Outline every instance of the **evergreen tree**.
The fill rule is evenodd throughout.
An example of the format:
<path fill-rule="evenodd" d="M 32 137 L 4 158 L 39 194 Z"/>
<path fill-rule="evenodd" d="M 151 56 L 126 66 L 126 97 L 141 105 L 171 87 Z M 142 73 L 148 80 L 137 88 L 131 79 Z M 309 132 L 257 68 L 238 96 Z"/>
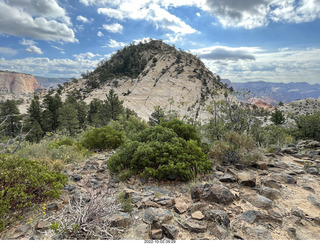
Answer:
<path fill-rule="evenodd" d="M 105 114 L 109 121 L 110 120 L 117 120 L 119 115 L 123 113 L 124 109 L 122 100 L 121 102 L 113 89 L 111 89 L 107 95 L 106 94 L 107 99 L 104 104 Z"/>
<path fill-rule="evenodd" d="M 280 110 L 276 109 L 275 110 L 271 115 L 271 120 L 275 125 L 279 125 L 284 123 L 285 122 L 285 118 L 283 114 Z"/>
<path fill-rule="evenodd" d="M 162 121 L 163 123 L 165 118 L 165 113 L 163 109 L 159 106 L 155 106 L 154 108 L 155 110 L 151 115 L 151 117 L 149 119 L 149 124 L 153 126 L 155 125 L 159 125 Z"/>
<path fill-rule="evenodd" d="M 47 130 L 44 131 L 54 131 L 58 128 L 59 124 L 58 117 L 59 116 L 58 111 L 62 104 L 61 97 L 57 94 L 54 96 L 52 96 L 49 94 L 45 96 L 43 101 L 43 105 L 45 109 L 43 113 L 42 120 L 42 128 L 46 128 Z"/>
<path fill-rule="evenodd" d="M 35 96 L 33 100 L 32 100 L 30 105 L 27 111 L 28 113 L 28 117 L 38 122 L 40 126 L 41 122 L 41 108 L 39 98 L 38 96 Z"/>
<path fill-rule="evenodd" d="M 87 113 L 88 107 L 85 102 L 77 100 L 74 96 L 68 96 L 66 102 L 74 105 L 76 110 L 77 110 L 77 118 L 79 122 L 79 124 L 81 128 L 85 128 L 87 119 Z"/>
<path fill-rule="evenodd" d="M 26 130 L 28 133 L 28 135 L 26 137 L 27 140 L 31 142 L 34 142 L 39 143 L 40 141 L 43 137 L 44 133 L 40 125 L 37 120 L 32 119 L 28 119 L 27 123 Z"/>
<path fill-rule="evenodd" d="M 0 123 L 1 127 L 0 130 L 4 135 L 14 137 L 20 132 L 21 126 L 21 121 L 22 117 L 21 117 L 19 109 L 18 109 L 16 101 L 12 100 L 6 100 L 6 101 L 0 104 Z"/>
<path fill-rule="evenodd" d="M 73 135 L 79 132 L 80 124 L 79 126 L 79 121 L 77 115 L 77 111 L 75 105 L 71 103 L 67 102 L 65 102 L 59 109 L 59 118 L 58 116 L 59 128 L 60 128 L 67 131 L 66 132 L 70 135 Z"/>
<path fill-rule="evenodd" d="M 99 115 L 101 111 L 103 106 L 103 102 L 100 100 L 95 98 L 90 102 L 88 112 L 88 116 L 87 116 L 89 124 L 94 126 L 99 127 L 99 124 L 102 125 L 102 120 Z"/>

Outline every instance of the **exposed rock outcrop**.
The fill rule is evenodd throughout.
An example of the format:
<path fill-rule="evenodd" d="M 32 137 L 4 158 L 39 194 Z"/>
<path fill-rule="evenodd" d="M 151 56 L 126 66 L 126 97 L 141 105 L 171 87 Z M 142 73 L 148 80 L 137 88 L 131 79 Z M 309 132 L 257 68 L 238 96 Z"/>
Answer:
<path fill-rule="evenodd" d="M 33 75 L 20 73 L 3 71 L 1 72 L 0 73 L 0 92 L 5 93 L 24 94 L 33 93 L 38 89 L 42 89 L 37 80 Z"/>

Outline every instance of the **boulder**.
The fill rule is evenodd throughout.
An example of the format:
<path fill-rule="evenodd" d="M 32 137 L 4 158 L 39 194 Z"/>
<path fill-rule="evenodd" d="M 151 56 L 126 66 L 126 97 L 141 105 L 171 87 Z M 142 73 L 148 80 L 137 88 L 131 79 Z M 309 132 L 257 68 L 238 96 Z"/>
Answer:
<path fill-rule="evenodd" d="M 207 224 L 205 222 L 201 221 L 191 220 L 187 220 L 189 221 L 184 221 L 183 224 L 190 232 L 201 233 L 203 233 L 207 231 Z"/>
<path fill-rule="evenodd" d="M 252 187 L 256 186 L 256 178 L 254 173 L 250 172 L 240 172 L 242 173 L 238 173 L 237 176 L 239 184 L 246 186 Z"/>
<path fill-rule="evenodd" d="M 230 219 L 228 217 L 227 213 L 225 211 L 217 210 L 207 210 L 209 211 L 204 211 L 205 218 L 206 220 L 210 220 L 226 228 L 228 228 L 230 224 Z"/>
<path fill-rule="evenodd" d="M 226 183 L 232 183 L 237 181 L 237 179 L 234 175 L 230 174 L 226 173 L 228 174 L 225 174 L 220 177 L 219 178 L 220 181 Z"/>
<path fill-rule="evenodd" d="M 110 224 L 111 227 L 126 228 L 130 225 L 131 221 L 132 221 L 129 214 L 125 213 L 118 213 L 120 214 L 115 214 L 113 215 L 109 218 Z"/>
<path fill-rule="evenodd" d="M 192 213 L 191 216 L 193 219 L 200 220 L 204 219 L 205 216 L 203 215 L 201 211 L 196 211 Z"/>
<path fill-rule="evenodd" d="M 162 230 L 165 235 L 170 239 L 175 240 L 179 232 L 179 230 L 176 226 L 172 225 L 163 224 L 162 226 Z"/>
<path fill-rule="evenodd" d="M 152 207 L 145 209 L 143 213 L 143 221 L 148 224 L 152 224 L 154 220 L 160 224 L 164 223 L 172 219 L 173 215 L 169 210 L 165 209 L 155 208 Z"/>
<path fill-rule="evenodd" d="M 297 183 L 296 179 L 292 176 L 286 173 L 275 173 L 271 175 L 270 178 L 281 183 L 288 184 L 295 184 Z"/>
<path fill-rule="evenodd" d="M 266 209 L 270 209 L 272 206 L 272 200 L 269 199 L 265 197 L 260 195 L 253 194 L 251 195 L 246 195 L 242 197 L 244 198 L 248 201 L 253 205 L 256 207 Z"/>
<path fill-rule="evenodd" d="M 215 227 L 211 229 L 212 234 L 220 240 L 230 240 L 233 238 L 231 238 L 229 233 L 226 229 L 219 225 L 216 225 Z"/>
<path fill-rule="evenodd" d="M 180 198 L 176 198 L 174 199 L 175 205 L 174 205 L 176 212 L 178 212 L 180 214 L 185 213 L 187 211 L 188 207 L 187 203 L 182 199 Z"/>
<path fill-rule="evenodd" d="M 159 240 L 162 239 L 163 235 L 163 233 L 162 229 L 154 229 L 156 230 L 151 230 L 151 239 L 155 240 Z"/>
<path fill-rule="evenodd" d="M 230 190 L 226 187 L 222 185 L 215 185 L 208 189 L 201 198 L 206 201 L 211 202 L 215 202 L 215 203 L 227 205 L 233 202 L 235 198 L 235 197 Z"/>
<path fill-rule="evenodd" d="M 262 213 L 258 212 L 260 211 L 252 210 L 246 210 L 248 211 L 244 211 L 241 215 L 242 219 L 246 221 L 246 222 L 251 224 L 257 221 L 262 218 Z"/>
<path fill-rule="evenodd" d="M 265 197 L 269 199 L 274 200 L 278 199 L 282 196 L 281 195 L 280 191 L 277 190 L 269 187 L 262 187 L 259 191 L 260 194 Z"/>
<path fill-rule="evenodd" d="M 264 227 L 260 225 L 259 226 L 249 227 L 245 228 L 246 231 L 245 231 L 248 235 L 248 239 L 251 240 L 271 240 L 273 239 L 269 231 Z"/>
<path fill-rule="evenodd" d="M 308 198 L 308 199 L 311 203 L 312 204 L 317 207 L 320 208 L 320 197 L 314 196 L 310 194 L 307 198 Z"/>

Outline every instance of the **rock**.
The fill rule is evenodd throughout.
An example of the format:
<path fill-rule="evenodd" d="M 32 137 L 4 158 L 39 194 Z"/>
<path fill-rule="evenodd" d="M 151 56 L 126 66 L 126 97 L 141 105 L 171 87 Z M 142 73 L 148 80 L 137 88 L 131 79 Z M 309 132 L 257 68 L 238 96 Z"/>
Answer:
<path fill-rule="evenodd" d="M 285 169 L 289 167 L 288 166 L 285 162 L 280 161 L 276 161 L 275 163 L 274 161 L 274 166 L 277 168 Z"/>
<path fill-rule="evenodd" d="M 130 215 L 126 213 L 118 213 L 120 214 L 115 214 L 111 216 L 109 220 L 110 220 L 110 225 L 111 227 L 126 228 L 130 225 L 131 222 Z"/>
<path fill-rule="evenodd" d="M 82 177 L 79 175 L 74 175 L 72 176 L 73 180 L 73 181 L 77 182 L 81 180 Z"/>
<path fill-rule="evenodd" d="M 320 208 L 320 198 L 318 197 L 312 196 L 311 193 L 308 197 L 308 199 L 311 203 L 312 204 L 317 207 Z"/>
<path fill-rule="evenodd" d="M 71 191 L 75 190 L 76 187 L 73 185 L 68 185 L 63 188 L 63 189 L 67 191 Z"/>
<path fill-rule="evenodd" d="M 20 237 L 25 235 L 29 230 L 31 227 L 28 225 L 25 225 L 21 226 L 15 230 L 13 234 L 10 238 L 11 239 L 16 239 Z"/>
<path fill-rule="evenodd" d="M 297 153 L 298 151 L 294 148 L 289 147 L 287 148 L 283 148 L 281 149 L 281 153 L 292 155 Z"/>
<path fill-rule="evenodd" d="M 308 148 L 315 148 L 320 147 L 320 142 L 316 141 L 312 141 L 310 142 L 305 146 Z"/>
<path fill-rule="evenodd" d="M 237 176 L 239 184 L 246 186 L 253 187 L 256 185 L 256 178 L 254 174 L 255 173 L 249 172 L 240 172 L 242 173 L 238 173 Z"/>
<path fill-rule="evenodd" d="M 190 232 L 201 233 L 203 233 L 207 231 L 207 224 L 204 222 L 202 222 L 194 220 L 187 220 L 189 221 L 184 221 L 183 224 Z"/>
<path fill-rule="evenodd" d="M 156 200 L 157 203 L 162 206 L 166 207 L 170 207 L 174 205 L 174 199 L 169 197 L 167 198 L 161 198 Z"/>
<path fill-rule="evenodd" d="M 268 169 L 267 164 L 267 163 L 260 161 L 256 163 L 256 167 L 261 170 L 267 170 Z"/>
<path fill-rule="evenodd" d="M 57 203 L 51 203 L 46 206 L 47 211 L 54 211 L 59 209 L 59 207 Z"/>
<path fill-rule="evenodd" d="M 274 181 L 279 181 L 280 183 L 291 184 L 296 184 L 297 182 L 295 178 L 288 174 L 284 173 L 275 173 L 271 175 L 270 178 L 276 180 Z"/>
<path fill-rule="evenodd" d="M 246 210 L 248 211 L 243 212 L 241 216 L 246 222 L 251 224 L 259 220 L 260 218 L 261 220 L 262 213 L 258 212 L 260 211 L 250 210 Z"/>
<path fill-rule="evenodd" d="M 182 199 L 180 198 L 176 198 L 175 200 L 174 198 L 175 206 L 175 210 L 180 214 L 181 214 L 187 211 L 188 207 L 187 203 Z"/>
<path fill-rule="evenodd" d="M 143 202 L 144 206 L 148 208 L 148 207 L 161 208 L 161 204 L 160 206 L 158 203 L 151 201 L 147 201 Z"/>
<path fill-rule="evenodd" d="M 266 187 L 264 187 L 260 189 L 259 193 L 263 196 L 269 199 L 274 200 L 279 199 L 281 197 L 281 193 L 277 190 L 272 188 Z"/>
<path fill-rule="evenodd" d="M 231 238 L 227 230 L 222 227 L 223 226 L 217 225 L 215 227 L 211 229 L 212 234 L 220 240 L 230 240 Z"/>
<path fill-rule="evenodd" d="M 263 196 L 254 194 L 252 195 L 247 195 L 243 197 L 253 205 L 256 207 L 266 209 L 268 209 L 272 207 L 272 200 L 269 199 Z"/>
<path fill-rule="evenodd" d="M 125 236 L 122 238 L 125 240 L 145 240 L 149 238 L 149 234 L 150 234 L 148 230 L 150 226 L 144 223 L 139 223 L 141 224 L 135 225 L 127 231 L 126 232 Z"/>
<path fill-rule="evenodd" d="M 191 214 L 191 216 L 193 219 L 200 220 L 204 219 L 205 216 L 203 215 L 201 211 L 195 211 L 195 212 Z"/>
<path fill-rule="evenodd" d="M 291 214 L 297 217 L 301 218 L 305 218 L 305 213 L 300 209 L 296 207 L 292 208 L 291 207 L 290 213 L 291 211 Z"/>
<path fill-rule="evenodd" d="M 234 201 L 235 197 L 228 188 L 222 185 L 215 185 L 213 186 L 205 192 L 205 193 L 201 198 L 205 200 L 205 201 L 214 202 L 220 204 L 228 205 Z"/>
<path fill-rule="evenodd" d="M 162 226 L 162 230 L 165 235 L 170 239 L 175 240 L 179 232 L 179 230 L 176 226 L 172 225 L 163 224 Z"/>
<path fill-rule="evenodd" d="M 230 224 L 230 219 L 228 217 L 227 213 L 225 211 L 217 210 L 207 210 L 209 211 L 204 211 L 205 218 L 206 220 L 210 220 L 226 228 L 228 228 Z"/>
<path fill-rule="evenodd" d="M 204 192 L 203 185 L 199 184 L 198 184 L 194 186 L 193 186 L 191 190 L 191 198 L 195 200 L 200 200 L 201 197 Z"/>
<path fill-rule="evenodd" d="M 314 167 L 309 168 L 307 169 L 307 173 L 314 175 L 317 175 L 318 173 L 318 169 Z"/>
<path fill-rule="evenodd" d="M 205 202 L 197 202 L 193 204 L 188 207 L 188 210 L 187 210 L 190 215 L 195 212 L 203 209 L 209 205 Z"/>
<path fill-rule="evenodd" d="M 255 226 L 250 228 L 250 227 L 245 228 L 247 233 L 249 237 L 248 239 L 257 240 L 271 240 L 273 239 L 269 231 L 264 227 L 259 225 L 260 226 Z"/>
<path fill-rule="evenodd" d="M 304 185 L 302 186 L 303 188 L 304 189 L 311 192 L 315 194 L 315 190 L 311 187 L 307 185 Z"/>
<path fill-rule="evenodd" d="M 281 185 L 274 180 L 272 179 L 262 179 L 261 182 L 262 184 L 268 187 L 277 189 L 281 189 Z"/>
<path fill-rule="evenodd" d="M 237 179 L 234 175 L 230 174 L 225 174 L 223 175 L 218 179 L 222 182 L 227 183 L 232 183 L 237 181 Z"/>
<path fill-rule="evenodd" d="M 163 233 L 162 229 L 154 229 L 156 230 L 151 230 L 151 239 L 158 240 L 162 239 L 163 235 Z"/>
<path fill-rule="evenodd" d="M 149 186 L 147 186 L 143 188 L 143 191 L 146 192 L 150 192 L 154 194 L 157 193 L 161 195 L 170 195 L 170 191 L 168 191 L 168 190 L 157 187 Z"/>
<path fill-rule="evenodd" d="M 148 224 L 152 224 L 153 221 L 157 221 L 158 222 L 161 224 L 166 222 L 170 220 L 173 216 L 171 212 L 170 211 L 166 209 L 154 208 L 151 207 L 144 210 L 143 215 L 143 221 Z"/>
<path fill-rule="evenodd" d="M 306 154 L 307 155 L 311 158 L 313 158 L 315 156 L 320 155 L 320 151 L 314 150 L 310 150 L 312 151 L 307 151 Z"/>
<path fill-rule="evenodd" d="M 289 227 L 287 230 L 287 232 L 290 238 L 292 239 L 296 239 L 296 229 L 292 227 Z"/>
<path fill-rule="evenodd" d="M 41 220 L 39 220 L 36 225 L 35 228 L 37 230 L 48 230 L 50 227 L 50 222 Z"/>

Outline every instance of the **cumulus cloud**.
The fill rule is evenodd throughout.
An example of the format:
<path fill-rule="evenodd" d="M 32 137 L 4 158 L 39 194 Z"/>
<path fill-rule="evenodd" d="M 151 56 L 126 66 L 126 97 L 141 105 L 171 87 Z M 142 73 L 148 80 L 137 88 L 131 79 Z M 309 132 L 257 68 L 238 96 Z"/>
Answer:
<path fill-rule="evenodd" d="M 97 34 L 97 36 L 101 37 L 105 35 L 100 31 L 98 31 Z"/>
<path fill-rule="evenodd" d="M 33 45 L 31 46 L 30 46 L 24 50 L 26 51 L 26 52 L 38 54 L 43 54 L 42 50 L 38 47 Z"/>
<path fill-rule="evenodd" d="M 90 52 L 85 52 L 87 53 L 83 53 L 74 55 L 72 56 L 75 57 L 77 61 L 82 60 L 91 60 L 96 57 L 100 57 L 102 55 L 98 54 L 94 54 Z"/>
<path fill-rule="evenodd" d="M 113 23 L 115 24 L 105 24 L 103 25 L 103 29 L 107 30 L 108 32 L 115 33 L 122 33 L 123 27 L 122 25 L 118 23 Z"/>
<path fill-rule="evenodd" d="M 92 70 L 96 68 L 98 63 L 99 63 L 100 59 L 85 58 L 88 56 L 84 55 L 78 54 L 84 58 L 72 59 L 50 59 L 45 57 L 41 58 L 35 58 L 31 57 L 22 59 L 10 59 L 0 58 L 0 69 L 7 70 L 14 70 L 18 72 L 29 73 L 36 75 L 50 77 L 80 77 L 81 73 L 85 72 L 87 70 Z"/>
<path fill-rule="evenodd" d="M 24 36 L 36 39 L 51 41 L 78 42 L 73 31 L 70 27 L 71 23 L 69 18 L 66 14 L 65 10 L 59 6 L 56 0 L 43 1 L 41 0 L 24 0 L 26 1 L 18 0 L 8 0 L 5 2 L 0 0 L 0 33 L 3 33 L 16 36 Z"/>
<path fill-rule="evenodd" d="M 126 46 L 127 44 L 123 42 L 119 42 L 115 40 L 111 39 L 110 39 L 108 44 L 106 45 L 107 47 L 116 48 L 120 48 Z"/>
<path fill-rule="evenodd" d="M 89 21 L 89 19 L 83 16 L 79 15 L 80 16 L 77 16 L 76 20 L 84 23 L 88 23 L 92 21 Z"/>

